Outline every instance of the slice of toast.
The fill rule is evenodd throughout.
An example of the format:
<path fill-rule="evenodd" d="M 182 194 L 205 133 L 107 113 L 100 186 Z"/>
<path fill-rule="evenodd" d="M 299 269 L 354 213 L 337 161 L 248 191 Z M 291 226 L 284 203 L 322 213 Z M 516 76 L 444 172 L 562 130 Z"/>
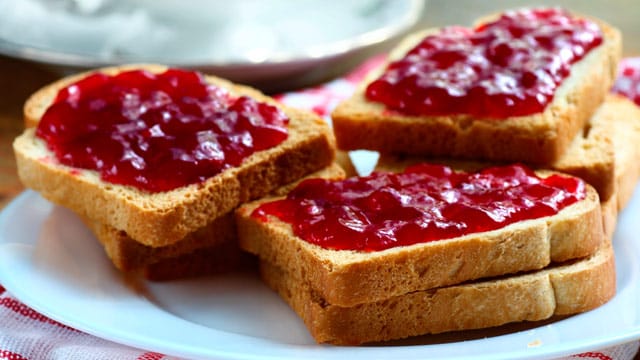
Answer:
<path fill-rule="evenodd" d="M 259 262 L 262 279 L 282 297 L 302 319 L 317 342 L 350 345 L 404 338 L 418 335 L 493 327 L 513 322 L 536 321 L 588 311 L 602 305 L 614 296 L 616 284 L 614 255 L 610 241 L 604 241 L 600 249 L 589 257 L 561 264 L 555 264 L 545 269 L 528 273 L 402 294 L 374 302 L 345 307 L 333 304 L 312 288 L 304 281 L 274 265 L 264 261 Z"/>
<path fill-rule="evenodd" d="M 106 253 L 116 268 L 126 272 L 141 269 L 166 259 L 175 258 L 202 248 L 217 248 L 231 257 L 236 257 L 235 253 L 240 251 L 236 246 L 229 246 L 229 244 L 236 244 L 236 224 L 232 213 L 228 213 L 217 218 L 205 226 L 189 234 L 181 240 L 166 246 L 156 247 L 148 246 L 134 240 L 125 232 L 104 224 L 84 218 L 84 222 L 104 248 Z"/>
<path fill-rule="evenodd" d="M 266 261 L 308 281 L 311 288 L 320 296 L 335 305 L 348 306 L 381 300 L 389 297 L 458 283 L 475 279 L 543 268 L 551 263 L 586 256 L 596 251 L 603 238 L 603 232 L 600 202 L 596 191 L 587 184 L 587 195 L 585 199 L 562 209 L 557 215 L 512 224 L 497 230 L 472 234 L 450 239 L 397 247 L 371 252 L 326 249 L 303 240 L 293 234 L 291 225 L 272 216 L 268 216 L 268 222 L 251 216 L 254 209 L 271 199 L 264 199 L 243 205 L 236 211 L 240 247 Z"/>
<path fill-rule="evenodd" d="M 82 219 L 103 246 L 109 258 L 118 269 L 124 271 L 131 271 L 139 269 L 145 269 L 145 273 L 155 280 L 168 279 L 173 279 L 190 275 L 196 275 L 240 268 L 247 263 L 237 244 L 237 234 L 234 213 L 230 212 L 215 219 L 207 225 L 189 234 L 183 239 L 175 243 L 160 247 L 148 246 L 134 240 L 124 232 L 110 226 L 86 219 Z M 345 175 L 344 171 L 338 164 L 333 164 L 304 178 L 342 179 Z M 300 180 L 278 188 L 271 195 L 284 195 L 297 184 Z M 204 254 L 212 255 L 209 259 Z M 220 255 L 213 256 L 216 252 Z"/>
<path fill-rule="evenodd" d="M 160 193 L 148 193 L 129 186 L 117 185 L 102 181 L 96 172 L 61 165 L 42 140 L 35 136 L 35 129 L 29 128 L 13 142 L 19 175 L 24 185 L 34 189 L 53 202 L 69 208 L 81 216 L 122 231 L 142 244 L 154 247 L 166 246 L 182 239 L 188 234 L 208 224 L 214 219 L 231 211 L 241 203 L 264 196 L 275 189 L 331 164 L 335 157 L 334 140 L 327 123 L 312 113 L 285 107 L 255 90 L 244 86 L 236 85 L 222 79 L 207 76 L 206 81 L 226 89 L 234 96 L 245 95 L 278 107 L 289 117 L 288 138 L 276 147 L 257 152 L 245 159 L 240 166 L 227 169 L 203 182 Z M 36 92 L 25 104 L 25 122 L 32 125 L 37 123 L 59 89 L 78 79 L 86 74 L 63 79 Z M 109 74 L 125 69 L 142 68 L 154 72 L 165 71 L 165 67 L 157 65 L 117 67 L 98 70 Z"/>
<path fill-rule="evenodd" d="M 583 129 L 588 120 L 605 97 L 613 83 L 616 73 L 616 67 L 621 55 L 621 36 L 619 31 L 601 21 L 597 21 L 603 33 L 603 43 L 592 50 L 582 59 L 572 65 L 571 73 L 556 90 L 553 100 L 542 113 L 503 119 L 478 118 L 467 115 L 433 116 L 412 116 L 389 110 L 382 104 L 368 100 L 365 95 L 366 86 L 381 74 L 387 65 L 373 71 L 361 85 L 352 97 L 340 103 L 332 114 L 333 126 L 339 148 L 345 150 L 368 149 L 387 154 L 403 154 L 427 156 L 438 156 L 498 161 L 519 161 L 540 164 L 548 164 L 558 160 L 566 150 L 577 133 Z M 389 62 L 403 58 L 405 54 L 427 35 L 436 31 L 432 29 L 408 35 L 390 54 Z"/>

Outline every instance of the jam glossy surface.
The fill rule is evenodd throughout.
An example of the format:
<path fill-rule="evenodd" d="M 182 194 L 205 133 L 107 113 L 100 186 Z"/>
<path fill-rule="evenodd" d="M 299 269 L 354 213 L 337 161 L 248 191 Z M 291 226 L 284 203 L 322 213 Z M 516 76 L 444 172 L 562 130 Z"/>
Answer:
<path fill-rule="evenodd" d="M 375 251 L 401 246 L 457 237 L 467 234 L 494 230 L 519 221 L 553 215 L 565 207 L 586 197 L 585 183 L 577 178 L 555 175 L 540 179 L 531 169 L 518 165 L 488 168 L 476 173 L 456 172 L 445 166 L 428 164 L 420 164 L 408 168 L 402 173 L 375 173 L 366 177 L 355 177 L 340 181 L 317 179 L 306 180 L 289 193 L 286 198 L 262 204 L 251 215 L 265 222 L 270 214 L 292 225 L 293 231 L 298 237 L 324 248 L 342 250 Z"/>
<path fill-rule="evenodd" d="M 233 97 L 226 90 L 207 83 L 197 72 L 169 69 L 163 73 L 155 74 L 140 70 L 126 71 L 113 76 L 98 73 L 87 77 L 61 90 L 40 121 L 36 134 L 45 141 L 61 163 L 74 167 L 99 171 L 103 180 L 113 183 L 129 185 L 151 192 L 167 191 L 179 187 L 203 181 L 227 168 L 239 165 L 243 159 L 255 152 L 276 146 L 287 138 L 288 117 L 276 107 L 245 97 Z"/>
<path fill-rule="evenodd" d="M 438 115 L 467 114 L 478 117 L 499 118 L 528 115 L 542 112 L 551 101 L 558 86 L 570 73 L 570 66 L 603 42 L 602 34 L 597 24 L 588 20 L 573 17 L 563 10 L 552 8 L 513 11 L 504 13 L 499 19 L 476 28 L 449 27 L 436 34 L 426 37 L 402 59 L 391 63 L 381 77 L 369 84 L 366 90 L 366 96 L 369 100 L 385 104 L 388 109 L 411 115 Z"/>

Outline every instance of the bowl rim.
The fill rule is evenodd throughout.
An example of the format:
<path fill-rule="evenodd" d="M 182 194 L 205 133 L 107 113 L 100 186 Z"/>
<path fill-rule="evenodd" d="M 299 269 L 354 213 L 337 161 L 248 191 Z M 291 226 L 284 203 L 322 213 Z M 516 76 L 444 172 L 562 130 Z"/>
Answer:
<path fill-rule="evenodd" d="M 418 22 L 424 9 L 426 0 L 405 0 L 408 4 L 407 9 L 396 21 L 388 23 L 381 27 L 369 30 L 363 33 L 350 37 L 313 46 L 302 51 L 298 50 L 275 53 L 263 60 L 249 58 L 241 60 L 236 59 L 207 61 L 203 59 L 193 59 L 181 61 L 163 61 L 157 58 L 141 56 L 117 56 L 103 57 L 93 54 L 63 51 L 24 44 L 0 37 L 0 53 L 8 56 L 43 64 L 82 68 L 89 68 L 134 63 L 161 62 L 166 65 L 194 68 L 211 68 L 263 66 L 277 66 L 308 61 L 312 62 L 325 58 L 335 57 L 355 50 L 369 47 L 386 41 L 405 32 Z"/>

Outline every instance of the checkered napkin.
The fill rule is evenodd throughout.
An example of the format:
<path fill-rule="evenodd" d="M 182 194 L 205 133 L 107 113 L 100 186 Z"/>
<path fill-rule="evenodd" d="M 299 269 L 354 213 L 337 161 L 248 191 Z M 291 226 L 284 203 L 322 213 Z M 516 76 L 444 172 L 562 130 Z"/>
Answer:
<path fill-rule="evenodd" d="M 120 359 L 143 360 L 166 360 L 175 358 L 154 352 L 137 349 L 111 342 L 79 331 L 46 317 L 30 308 L 15 298 L 0 285 L 0 360 L 38 360 L 42 359 L 89 360 L 107 360 Z M 279 100 L 288 105 L 312 110 L 322 116 L 327 117 L 339 101 L 350 95 L 369 70 L 381 64 L 383 57 L 376 57 L 366 62 L 348 75 L 317 87 L 306 89 L 277 96 Z M 621 63 L 620 74 L 613 91 L 629 96 L 640 105 L 640 58 L 628 58 Z M 640 344 L 636 341 L 605 349 L 573 355 L 561 359 L 631 360 L 637 352 Z"/>

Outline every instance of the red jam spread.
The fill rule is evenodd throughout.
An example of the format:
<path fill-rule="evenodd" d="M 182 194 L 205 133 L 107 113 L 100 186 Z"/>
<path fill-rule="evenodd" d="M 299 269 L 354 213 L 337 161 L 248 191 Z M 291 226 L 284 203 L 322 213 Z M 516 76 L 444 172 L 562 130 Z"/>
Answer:
<path fill-rule="evenodd" d="M 37 129 L 37 136 L 45 140 L 60 162 L 68 166 L 99 171 L 103 180 L 113 183 L 133 186 L 151 192 L 161 192 L 200 182 L 240 163 L 254 152 L 274 147 L 286 139 L 288 119 L 284 113 L 274 106 L 245 97 L 233 97 L 226 90 L 207 83 L 199 73 L 174 68 L 158 74 L 140 70 L 126 71 L 113 76 L 98 73 L 87 77 L 61 90 L 42 118 Z"/>
<path fill-rule="evenodd" d="M 506 12 L 497 20 L 472 29 L 457 27 L 446 28 L 436 34 L 426 37 L 402 59 L 391 63 L 381 77 L 371 83 L 366 90 L 366 96 L 369 100 L 385 104 L 388 109 L 411 115 L 440 115 L 463 114 L 488 118 L 505 118 L 513 116 L 522 116 L 542 112 L 551 101 L 558 86 L 570 73 L 570 65 L 581 59 L 592 49 L 602 43 L 603 37 L 598 25 L 591 21 L 573 17 L 565 11 L 553 8 Z"/>
<path fill-rule="evenodd" d="M 253 211 L 252 216 L 262 221 L 268 221 L 268 215 L 274 216 L 291 225 L 296 236 L 327 249 L 365 251 L 378 251 L 394 247 L 452 238 L 468 234 L 494 230 L 519 221 L 553 215 L 562 209 L 586 197 L 585 183 L 578 178 L 556 175 L 541 179 L 532 170 L 520 165 L 516 165 L 488 168 L 476 173 L 455 172 L 451 168 L 439 165 L 419 164 L 408 168 L 401 174 L 377 172 L 365 177 L 355 177 L 340 181 L 313 179 L 303 181 L 283 199 L 263 204 Z"/>
<path fill-rule="evenodd" d="M 623 95 L 635 102 L 638 105 L 640 105 L 640 58 L 636 57 L 632 58 L 626 58 L 621 61 L 618 68 L 618 75 L 613 88 L 613 92 Z"/>

